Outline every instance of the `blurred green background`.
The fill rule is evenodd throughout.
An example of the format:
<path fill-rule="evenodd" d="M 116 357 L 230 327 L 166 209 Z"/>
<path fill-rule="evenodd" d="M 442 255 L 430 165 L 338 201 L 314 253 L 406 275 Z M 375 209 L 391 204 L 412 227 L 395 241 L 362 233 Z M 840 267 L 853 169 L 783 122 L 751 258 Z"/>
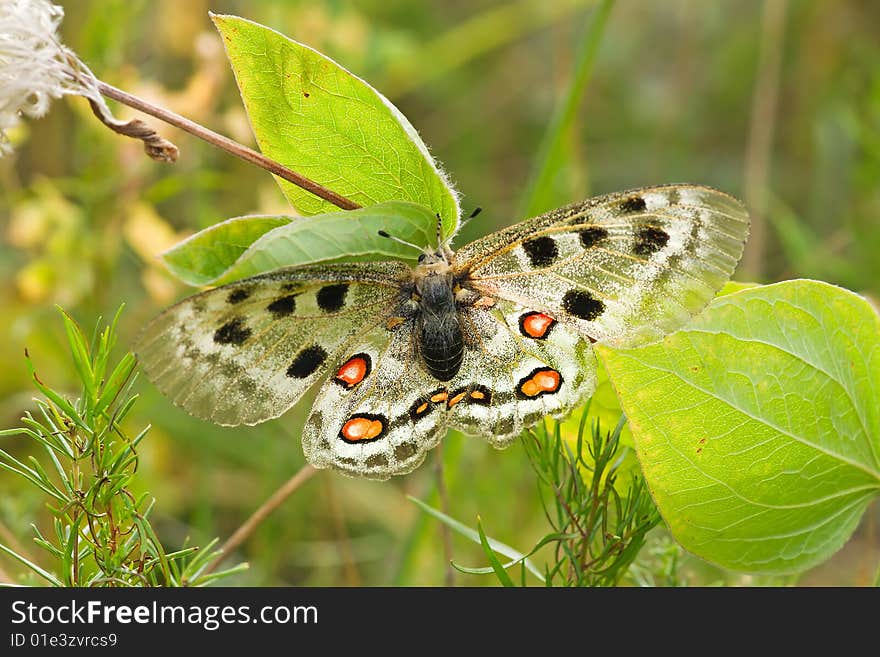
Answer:
<path fill-rule="evenodd" d="M 796 277 L 819 278 L 876 298 L 880 280 L 880 4 L 868 2 L 666 0 L 662 2 L 619 1 L 610 14 L 576 119 L 563 136 L 557 171 L 541 203 L 559 205 L 600 193 L 669 182 L 706 183 L 745 199 L 756 215 L 756 226 L 737 279 L 767 282 Z M 207 12 L 238 13 L 327 53 L 389 97 L 411 121 L 463 194 L 464 213 L 482 205 L 484 212 L 461 231 L 457 245 L 519 220 L 545 133 L 567 88 L 595 3 L 587 0 L 495 2 L 368 0 L 358 2 L 66 0 L 62 38 L 101 78 L 253 146 L 253 138 L 219 40 Z M 154 255 L 190 233 L 232 216 L 290 211 L 271 176 L 149 118 L 182 152 L 175 166 L 150 161 L 137 143 L 114 135 L 92 118 L 86 102 L 77 97 L 55 103 L 45 119 L 27 122 L 13 135 L 17 153 L 0 161 L 0 270 L 7 284 L 0 288 L 0 428 L 17 426 L 33 395 L 22 354 L 27 346 L 43 381 L 75 394 L 75 379 L 55 304 L 63 305 L 88 330 L 125 302 L 121 333 L 126 344 L 158 310 L 190 292 L 164 272 Z M 228 583 L 255 585 L 438 585 L 445 581 L 441 529 L 406 499 L 407 493 L 437 503 L 431 458 L 418 471 L 387 483 L 364 482 L 321 471 L 263 525 L 232 560 L 249 560 L 251 568 Z M 312 396 L 280 419 L 249 429 L 224 429 L 190 418 L 141 380 L 139 401 L 130 421 L 132 434 L 148 423 L 154 426 L 142 447 L 138 482 L 158 498 L 154 521 L 168 548 L 226 537 L 304 462 L 298 435 Z M 525 551 L 548 530 L 522 445 L 498 453 L 478 439 L 450 436 L 444 445 L 451 515 L 473 526 L 478 514 L 488 534 Z M 657 584 L 780 583 L 718 570 L 677 550 L 663 530 L 656 530 L 641 557 Z M 876 570 L 879 514 L 876 503 L 850 543 L 830 561 L 799 578 L 801 584 L 867 584 Z M 42 498 L 6 473 L 0 475 L 0 540 L 33 555 L 29 523 L 43 523 Z M 452 556 L 464 565 L 486 565 L 479 547 L 455 536 Z M 0 556 L 0 581 L 16 581 L 20 567 Z M 1 445 L 21 458 L 29 452 L 24 440 L 6 438 Z M 459 584 L 493 584 L 495 578 L 456 575 Z"/>

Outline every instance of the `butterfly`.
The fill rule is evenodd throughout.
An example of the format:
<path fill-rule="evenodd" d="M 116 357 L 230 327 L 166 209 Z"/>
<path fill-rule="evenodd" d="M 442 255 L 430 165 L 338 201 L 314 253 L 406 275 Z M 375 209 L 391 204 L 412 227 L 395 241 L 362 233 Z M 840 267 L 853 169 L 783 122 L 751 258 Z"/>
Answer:
<path fill-rule="evenodd" d="M 349 475 L 380 479 L 413 471 L 450 428 L 482 437 L 497 448 L 508 446 L 523 430 L 546 416 L 563 417 L 593 394 L 597 381 L 593 342 L 629 347 L 659 340 L 701 311 L 732 273 L 742 253 L 749 226 L 748 213 L 739 201 L 715 189 L 693 185 L 667 185 L 624 191 L 576 203 L 515 224 L 453 251 L 446 242 L 424 250 L 415 267 L 399 261 L 307 265 L 283 268 L 194 295 L 167 310 L 146 326 L 134 348 L 149 379 L 172 401 L 194 415 L 221 425 L 253 425 L 282 415 L 318 381 L 322 383 L 301 435 L 305 458 L 317 468 L 335 468 Z"/>

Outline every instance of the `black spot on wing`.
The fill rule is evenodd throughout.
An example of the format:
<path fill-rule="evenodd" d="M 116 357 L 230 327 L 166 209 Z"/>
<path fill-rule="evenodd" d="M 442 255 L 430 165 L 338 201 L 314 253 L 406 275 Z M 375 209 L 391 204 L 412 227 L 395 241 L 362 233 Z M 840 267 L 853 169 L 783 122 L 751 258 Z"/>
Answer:
<path fill-rule="evenodd" d="M 241 302 L 247 299 L 250 295 L 250 291 L 242 288 L 231 291 L 227 297 L 228 303 L 232 304 L 236 304 Z"/>
<path fill-rule="evenodd" d="M 344 305 L 349 285 L 345 283 L 324 286 L 318 292 L 316 296 L 318 306 L 323 311 L 329 313 L 339 311 Z"/>
<path fill-rule="evenodd" d="M 429 396 L 424 396 L 417 399 L 410 408 L 409 414 L 413 422 L 415 422 L 421 419 L 430 413 L 435 407 L 434 403 L 430 400 Z"/>
<path fill-rule="evenodd" d="M 608 237 L 608 232 L 606 229 L 599 226 L 593 226 L 579 231 L 579 237 L 583 248 L 591 248 L 598 245 Z"/>
<path fill-rule="evenodd" d="M 215 343 L 222 344 L 242 345 L 251 335 L 251 330 L 245 326 L 242 318 L 234 318 L 216 330 L 213 339 Z"/>
<path fill-rule="evenodd" d="M 470 387 L 467 402 L 485 406 L 491 406 L 493 394 L 491 390 L 485 386 L 477 384 Z"/>
<path fill-rule="evenodd" d="M 604 312 L 605 306 L 603 302 L 596 298 L 586 291 L 573 289 L 566 292 L 563 298 L 563 307 L 565 311 L 574 316 L 584 320 L 591 321 L 597 318 Z"/>
<path fill-rule="evenodd" d="M 669 237 L 668 233 L 656 226 L 642 226 L 637 231 L 635 236 L 634 251 L 638 256 L 647 257 L 659 251 L 668 243 Z"/>
<path fill-rule="evenodd" d="M 287 295 L 272 302 L 267 308 L 267 310 L 277 317 L 283 317 L 292 314 L 294 311 L 296 306 L 295 295 Z"/>
<path fill-rule="evenodd" d="M 558 249 L 555 242 L 552 238 L 545 236 L 535 238 L 526 240 L 522 243 L 522 247 L 533 267 L 545 267 L 551 265 L 559 255 Z"/>
<path fill-rule="evenodd" d="M 641 212 L 646 209 L 646 201 L 640 196 L 636 195 L 624 200 L 619 207 L 621 212 L 627 214 Z"/>
<path fill-rule="evenodd" d="M 287 370 L 287 376 L 294 378 L 306 378 L 315 372 L 325 361 L 327 357 L 327 353 L 323 348 L 318 345 L 312 345 L 299 352 Z"/>

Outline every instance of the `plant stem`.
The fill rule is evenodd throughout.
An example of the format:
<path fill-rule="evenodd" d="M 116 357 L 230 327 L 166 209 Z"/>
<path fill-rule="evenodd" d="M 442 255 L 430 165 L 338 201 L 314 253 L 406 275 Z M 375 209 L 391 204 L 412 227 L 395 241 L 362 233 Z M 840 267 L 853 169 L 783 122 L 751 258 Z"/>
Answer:
<path fill-rule="evenodd" d="M 444 514 L 449 515 L 449 499 L 444 476 L 442 442 L 435 450 L 435 472 L 437 489 L 440 501 L 441 510 Z M 455 577 L 454 570 L 452 566 L 452 543 L 451 530 L 448 525 L 442 523 L 441 530 L 445 561 L 445 573 L 444 582 L 446 587 L 453 587 L 455 584 Z"/>
<path fill-rule="evenodd" d="M 299 471 L 277 490 L 241 525 L 223 545 L 220 549 L 220 553 L 206 569 L 205 574 L 215 571 L 222 561 L 239 547 L 269 515 L 303 484 L 318 471 L 312 466 L 306 463 Z"/>
<path fill-rule="evenodd" d="M 766 220 L 769 173 L 771 162 L 780 83 L 780 76 L 787 7 L 787 0 L 769 0 L 764 4 L 759 59 L 752 101 L 752 107 L 744 171 L 744 200 L 751 214 L 750 239 L 743 255 L 740 271 L 746 280 L 759 280 L 762 274 L 766 245 Z"/>
<path fill-rule="evenodd" d="M 98 80 L 98 89 L 103 95 L 177 127 L 201 139 L 250 163 L 258 166 L 345 210 L 359 209 L 361 205 L 291 170 L 277 162 L 251 149 L 182 116 Z"/>

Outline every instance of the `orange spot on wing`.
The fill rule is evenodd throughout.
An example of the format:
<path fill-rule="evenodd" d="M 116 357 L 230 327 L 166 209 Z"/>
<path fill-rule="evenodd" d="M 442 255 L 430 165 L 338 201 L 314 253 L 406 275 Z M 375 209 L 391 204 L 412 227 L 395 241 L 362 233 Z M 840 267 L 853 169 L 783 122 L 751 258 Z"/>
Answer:
<path fill-rule="evenodd" d="M 463 391 L 450 398 L 447 405 L 450 409 L 464 399 L 468 392 Z"/>
<path fill-rule="evenodd" d="M 375 439 L 381 436 L 385 430 L 385 423 L 379 417 L 355 416 L 348 420 L 343 426 L 340 432 L 342 437 L 346 440 L 350 442 L 366 441 Z"/>
<path fill-rule="evenodd" d="M 358 354 L 352 357 L 341 366 L 336 375 L 336 381 L 347 388 L 351 388 L 361 382 L 370 373 L 371 365 L 369 356 L 365 354 Z"/>
<path fill-rule="evenodd" d="M 434 394 L 430 397 L 430 401 L 437 403 L 445 401 L 448 397 L 448 392 L 444 390 L 438 392 Z"/>
<path fill-rule="evenodd" d="M 558 371 L 548 368 L 541 368 L 534 371 L 520 383 L 517 390 L 519 394 L 528 398 L 532 398 L 544 394 L 554 393 L 558 390 L 562 382 L 562 377 Z"/>
<path fill-rule="evenodd" d="M 486 398 L 486 394 L 479 390 L 475 390 L 471 392 L 471 397 L 478 400 L 481 400 Z"/>
<path fill-rule="evenodd" d="M 541 391 L 551 392 L 557 389 L 560 382 L 560 376 L 558 372 L 554 371 L 544 371 L 536 374 L 532 379 Z"/>
<path fill-rule="evenodd" d="M 534 312 L 525 314 L 520 317 L 520 328 L 522 333 L 528 337 L 539 339 L 545 338 L 549 333 L 550 329 L 555 325 L 556 321 L 555 319 L 545 314 L 537 312 Z"/>

